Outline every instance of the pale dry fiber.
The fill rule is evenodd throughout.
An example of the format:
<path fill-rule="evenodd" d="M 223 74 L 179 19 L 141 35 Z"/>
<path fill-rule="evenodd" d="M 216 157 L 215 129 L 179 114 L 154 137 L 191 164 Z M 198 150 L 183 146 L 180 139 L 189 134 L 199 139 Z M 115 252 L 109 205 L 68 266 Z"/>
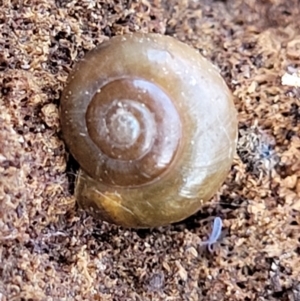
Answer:
<path fill-rule="evenodd" d="M 190 0 L 94 1 L 31 0 L 17 1 L 1 0 L 0 5 L 0 74 L 1 78 L 0 103 L 0 243 L 0 300 L 176 300 L 300 300 L 300 145 L 299 132 L 300 112 L 299 105 L 300 91 L 297 85 L 281 83 L 283 74 L 299 74 L 300 65 L 299 28 L 299 2 L 279 0 L 194 1 Z M 172 226 L 150 230 L 125 230 L 93 219 L 77 209 L 72 193 L 76 164 L 69 160 L 60 132 L 58 116 L 59 99 L 67 77 L 74 64 L 83 54 L 111 36 L 131 31 L 156 32 L 171 35 L 193 46 L 215 63 L 234 93 L 240 124 L 238 153 L 227 181 L 209 205 L 187 220 Z M 197 246 L 208 237 L 214 216 L 220 216 L 223 221 L 223 236 L 212 255 Z"/>

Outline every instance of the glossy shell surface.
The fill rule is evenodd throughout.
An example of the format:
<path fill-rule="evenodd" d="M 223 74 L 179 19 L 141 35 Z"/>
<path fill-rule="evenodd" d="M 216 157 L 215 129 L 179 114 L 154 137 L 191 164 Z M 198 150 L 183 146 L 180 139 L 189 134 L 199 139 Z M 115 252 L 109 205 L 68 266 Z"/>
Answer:
<path fill-rule="evenodd" d="M 106 221 L 127 227 L 143 228 L 160 226 L 179 221 L 193 214 L 214 195 L 228 174 L 236 150 L 237 134 L 237 116 L 231 93 L 217 69 L 194 49 L 170 37 L 154 34 L 131 34 L 112 38 L 88 53 L 75 67 L 70 76 L 62 96 L 60 109 L 62 130 L 67 146 L 81 167 L 77 180 L 75 193 L 80 206 L 95 216 Z"/>

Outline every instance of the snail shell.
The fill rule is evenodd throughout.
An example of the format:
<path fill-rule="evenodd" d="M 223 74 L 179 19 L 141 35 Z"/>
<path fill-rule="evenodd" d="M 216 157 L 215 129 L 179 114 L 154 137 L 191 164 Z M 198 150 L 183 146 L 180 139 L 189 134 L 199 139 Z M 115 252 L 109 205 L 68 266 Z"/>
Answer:
<path fill-rule="evenodd" d="M 82 167 L 76 181 L 75 195 L 80 206 L 95 216 L 112 223 L 127 227 L 144 228 L 164 225 L 181 220 L 193 214 L 214 195 L 226 177 L 231 166 L 236 147 L 237 137 L 237 117 L 230 91 L 214 66 L 193 49 L 173 38 L 156 34 L 143 34 L 135 33 L 111 38 L 88 53 L 76 66 L 69 79 L 62 96 L 60 110 L 62 131 L 69 150 Z"/>

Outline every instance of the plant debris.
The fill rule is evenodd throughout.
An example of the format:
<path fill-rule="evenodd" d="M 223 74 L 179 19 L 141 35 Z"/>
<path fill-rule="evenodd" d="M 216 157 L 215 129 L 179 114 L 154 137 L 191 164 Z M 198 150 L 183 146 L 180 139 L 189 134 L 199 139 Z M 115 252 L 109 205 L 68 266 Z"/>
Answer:
<path fill-rule="evenodd" d="M 0 4 L 0 146 L 0 301 L 37 300 L 163 300 L 182 301 L 241 300 L 245 301 L 300 300 L 300 143 L 299 74 L 300 59 L 299 50 L 300 24 L 298 0 L 255 1 L 251 0 L 222 1 L 164 0 L 116 0 L 90 1 L 36 0 L 16 1 L 2 0 Z M 129 230 L 95 220 L 77 208 L 69 180 L 74 170 L 70 165 L 69 157 L 61 136 L 58 114 L 59 100 L 67 78 L 74 65 L 86 52 L 110 37 L 136 31 L 143 32 L 155 32 L 170 35 L 194 47 L 217 66 L 233 92 L 240 122 L 238 154 L 226 182 L 212 201 L 193 216 L 184 221 L 167 227 L 149 230 Z M 210 232 L 211 221 L 217 216 L 222 217 L 224 235 L 214 253 L 198 252 L 199 241 Z"/>

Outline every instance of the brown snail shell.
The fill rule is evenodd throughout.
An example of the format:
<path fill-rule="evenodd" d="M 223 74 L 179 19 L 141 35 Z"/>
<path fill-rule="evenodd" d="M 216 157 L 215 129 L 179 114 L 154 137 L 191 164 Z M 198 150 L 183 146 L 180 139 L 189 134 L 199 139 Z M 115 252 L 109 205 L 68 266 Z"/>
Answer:
<path fill-rule="evenodd" d="M 112 223 L 128 227 L 144 228 L 164 225 L 181 220 L 193 214 L 214 195 L 226 177 L 231 166 L 236 147 L 237 137 L 237 117 L 230 91 L 214 66 L 193 49 L 173 38 L 156 34 L 143 34 L 135 33 L 111 38 L 88 53 L 76 66 L 70 77 L 62 96 L 60 109 L 62 131 L 69 150 L 81 166 L 76 185 L 75 194 L 80 206 L 95 216 Z"/>

